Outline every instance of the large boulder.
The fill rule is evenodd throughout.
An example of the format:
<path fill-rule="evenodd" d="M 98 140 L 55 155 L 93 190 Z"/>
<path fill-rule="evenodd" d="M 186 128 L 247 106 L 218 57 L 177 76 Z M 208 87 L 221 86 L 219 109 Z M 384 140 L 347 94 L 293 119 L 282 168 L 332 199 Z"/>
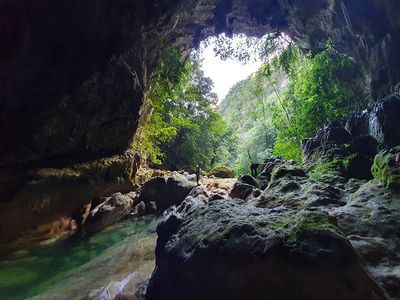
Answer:
<path fill-rule="evenodd" d="M 337 144 L 344 144 L 349 143 L 351 139 L 351 135 L 350 134 L 347 130 L 342 127 L 338 127 L 342 124 L 331 124 L 327 126 L 326 126 L 318 131 L 316 135 L 316 139 L 320 142 L 325 143 L 329 142 Z"/>
<path fill-rule="evenodd" d="M 255 206 L 273 209 L 274 208 L 284 207 L 294 209 L 302 209 L 306 208 L 313 209 L 319 209 L 323 211 L 328 211 L 334 207 L 339 207 L 346 204 L 342 198 L 343 192 L 338 188 L 329 184 L 321 182 L 305 176 L 297 168 L 290 174 L 290 170 L 283 167 L 279 167 L 278 176 L 273 176 L 270 183 L 266 189 L 262 192 L 260 196 L 251 200 L 250 203 Z"/>
<path fill-rule="evenodd" d="M 369 135 L 369 114 L 367 110 L 363 111 L 355 114 L 348 119 L 345 125 L 345 129 L 354 137 L 365 136 Z"/>
<path fill-rule="evenodd" d="M 135 193 L 131 193 L 124 195 L 120 193 L 114 194 L 103 203 L 94 208 L 89 214 L 84 225 L 85 232 L 92 232 L 97 231 L 105 227 L 117 222 L 130 214 L 133 210 L 133 206 L 139 203 L 139 198 Z"/>
<path fill-rule="evenodd" d="M 310 139 L 304 139 L 302 142 L 302 148 L 303 162 L 307 169 L 313 173 L 320 180 L 330 183 L 338 183 L 343 185 L 345 181 L 352 178 L 369 180 L 373 178 L 370 169 L 373 163 L 373 159 L 378 151 L 379 144 L 375 138 L 369 135 L 365 122 L 368 122 L 368 113 L 366 111 L 355 115 L 348 120 L 346 124 L 346 129 L 342 127 L 337 127 L 343 125 L 339 122 L 328 125 L 318 131 L 315 137 Z M 354 133 L 350 135 L 349 131 Z"/>
<path fill-rule="evenodd" d="M 362 299 L 386 299 L 383 292 L 364 270 L 350 244 L 339 228 L 324 213 L 299 210 L 270 210 L 251 207 L 242 202 L 218 200 L 192 210 L 181 219 L 174 214 L 157 229 L 159 236 L 156 254 L 156 267 L 147 289 L 146 300 L 177 299 L 264 299 L 279 300 Z"/>
<path fill-rule="evenodd" d="M 232 190 L 229 195 L 230 197 L 245 200 L 255 191 L 258 190 L 257 188 L 252 185 L 239 181 L 237 181 L 234 185 L 233 189 Z"/>
<path fill-rule="evenodd" d="M 230 197 L 245 200 L 251 195 L 253 195 L 258 192 L 258 193 L 257 197 L 260 193 L 259 188 L 260 190 L 260 186 L 258 183 L 256 179 L 249 175 L 243 175 L 236 181 L 229 195 Z"/>
<path fill-rule="evenodd" d="M 231 178 L 235 177 L 235 171 L 225 166 L 215 166 L 208 174 L 208 176 L 214 176 L 220 178 Z"/>
<path fill-rule="evenodd" d="M 167 177 L 165 176 L 158 176 L 150 179 L 143 184 L 140 190 L 140 200 L 145 202 L 145 203 L 154 201 L 157 203 L 159 202 L 161 198 L 165 196 L 165 190 L 167 181 Z"/>
<path fill-rule="evenodd" d="M 238 178 L 237 182 L 241 182 L 252 186 L 256 188 L 260 188 L 259 184 L 255 178 L 249 175 L 244 175 Z"/>
<path fill-rule="evenodd" d="M 371 113 L 369 121 L 370 134 L 374 137 L 380 142 L 390 147 L 400 145 L 400 99 L 396 97 L 392 97 L 386 100 L 377 102 L 374 107 Z"/>
<path fill-rule="evenodd" d="M 155 201 L 158 210 L 163 211 L 169 207 L 173 205 L 180 205 L 185 198 L 194 187 L 196 187 L 196 183 L 188 180 L 187 177 L 178 173 L 174 173 L 170 176 L 163 176 L 155 177 L 146 182 L 142 187 L 141 190 L 140 200 L 146 203 Z"/>

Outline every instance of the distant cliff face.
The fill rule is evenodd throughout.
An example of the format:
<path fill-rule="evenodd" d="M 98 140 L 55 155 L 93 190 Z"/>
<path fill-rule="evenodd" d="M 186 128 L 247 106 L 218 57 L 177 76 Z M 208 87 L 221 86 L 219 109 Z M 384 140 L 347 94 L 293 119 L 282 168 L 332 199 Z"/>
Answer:
<path fill-rule="evenodd" d="M 372 94 L 385 95 L 400 78 L 400 59 L 398 55 L 400 48 L 400 3 L 396 0 L 186 0 L 161 1 L 147 0 L 113 0 L 65 1 L 59 0 L 17 1 L 7 0 L 0 3 L 0 170 L 5 181 L 0 190 L 0 202 L 11 202 L 14 196 L 24 185 L 25 179 L 8 177 L 8 170 L 14 170 L 17 164 L 22 170 L 17 177 L 30 169 L 41 168 L 62 168 L 112 155 L 121 154 L 128 148 L 139 124 L 147 112 L 143 107 L 144 96 L 153 67 L 161 50 L 168 45 L 180 45 L 184 51 L 197 45 L 205 37 L 223 32 L 261 36 L 269 32 L 284 31 L 305 49 L 316 48 L 325 44 L 326 38 L 332 38 L 338 50 L 345 52 L 361 62 L 370 72 Z M 15 183 L 7 185 L 8 178 Z"/>

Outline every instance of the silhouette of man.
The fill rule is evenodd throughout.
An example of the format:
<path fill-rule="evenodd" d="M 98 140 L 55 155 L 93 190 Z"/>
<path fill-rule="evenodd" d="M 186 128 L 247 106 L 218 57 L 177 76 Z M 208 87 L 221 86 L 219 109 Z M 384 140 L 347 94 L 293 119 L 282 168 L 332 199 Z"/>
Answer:
<path fill-rule="evenodd" d="M 199 181 L 200 181 L 201 170 L 202 164 L 200 161 L 196 167 L 196 177 L 197 185 L 200 185 Z"/>
<path fill-rule="evenodd" d="M 252 177 L 256 178 L 257 176 L 257 170 L 260 165 L 261 164 L 256 163 L 252 163 L 250 167 L 251 169 L 251 171 Z"/>

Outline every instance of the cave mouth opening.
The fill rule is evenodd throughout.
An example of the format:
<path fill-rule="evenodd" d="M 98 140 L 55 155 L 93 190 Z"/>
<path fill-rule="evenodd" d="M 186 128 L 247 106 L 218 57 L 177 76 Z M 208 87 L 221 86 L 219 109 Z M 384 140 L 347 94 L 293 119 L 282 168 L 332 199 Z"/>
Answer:
<path fill-rule="evenodd" d="M 263 38 L 255 38 L 249 37 L 243 34 L 236 34 L 229 38 L 224 34 L 210 37 L 202 41 L 198 49 L 193 51 L 198 51 L 201 59 L 201 67 L 205 76 L 210 78 L 214 83 L 213 91 L 218 95 L 218 104 L 223 100 L 233 86 L 240 81 L 245 79 L 260 68 L 262 64 L 262 58 L 260 54 L 261 49 L 261 45 Z"/>
<path fill-rule="evenodd" d="M 193 172 L 200 161 L 207 172 L 223 166 L 237 172 L 239 164 L 241 174 L 251 162 L 238 161 L 236 146 L 246 152 L 244 148 L 253 147 L 254 141 L 248 141 L 243 135 L 247 136 L 253 132 L 235 134 L 236 124 L 251 123 L 247 126 L 248 130 L 257 125 L 261 107 L 250 109 L 244 105 L 244 109 L 233 112 L 234 122 L 230 115 L 225 115 L 224 105 L 226 96 L 231 93 L 234 87 L 255 77 L 263 66 L 284 50 L 291 42 L 282 34 L 269 34 L 262 37 L 254 37 L 243 34 L 235 34 L 231 36 L 221 34 L 204 39 L 197 48 L 193 48 L 189 55 L 182 54 L 179 48 L 172 47 L 165 49 L 157 66 L 147 96 L 152 108 L 151 116 L 143 127 L 139 129 L 138 137 L 133 146 L 139 149 L 150 166 L 170 170 L 185 170 Z M 264 95 L 256 95 L 263 87 L 254 85 L 243 95 L 240 102 L 256 104 L 251 98 L 258 97 L 258 101 L 263 102 Z M 257 148 L 266 148 L 267 144 L 263 143 Z M 261 157 L 257 152 L 248 156 Z M 256 133 L 258 138 L 266 133 Z"/>
<path fill-rule="evenodd" d="M 249 173 L 250 164 L 261 163 L 269 158 L 278 157 L 288 160 L 302 161 L 301 140 L 315 135 L 318 129 L 331 122 L 342 119 L 366 107 L 369 98 L 364 94 L 365 74 L 355 59 L 337 49 L 335 44 L 331 39 L 327 39 L 324 45 L 307 51 L 283 32 L 268 34 L 259 38 L 243 34 L 211 36 L 203 40 L 197 49 L 193 49 L 187 60 L 190 67 L 179 65 L 183 61 L 178 59 L 178 66 L 175 78 L 177 85 L 168 87 L 165 97 L 165 104 L 157 106 L 165 110 L 156 112 L 152 115 L 164 117 L 153 120 L 153 129 L 158 128 L 155 138 L 162 142 L 153 144 L 156 153 L 151 153 L 153 162 L 168 170 L 181 170 L 194 171 L 200 161 L 207 172 L 221 166 L 232 170 L 232 174 L 240 175 Z M 167 61 L 161 64 L 168 69 L 167 75 L 174 70 L 174 65 Z"/>
<path fill-rule="evenodd" d="M 220 115 L 227 128 L 228 133 L 224 135 L 227 140 L 220 143 L 218 147 L 212 151 L 212 156 L 205 165 L 210 169 L 217 169 L 223 166 L 234 171 L 237 176 L 249 173 L 251 164 L 263 161 L 272 156 L 273 148 L 276 138 L 271 120 L 272 116 L 272 108 L 279 97 L 286 90 L 288 83 L 287 76 L 282 72 L 267 79 L 264 71 L 272 65 L 274 59 L 280 56 L 288 47 L 294 43 L 286 33 L 276 32 L 259 37 L 243 34 L 234 34 L 230 36 L 224 33 L 206 38 L 200 43 L 198 48 L 192 50 L 192 55 L 200 60 L 200 67 L 206 77 L 211 78 L 213 85 L 212 91 L 216 94 L 218 100 L 214 107 Z"/>

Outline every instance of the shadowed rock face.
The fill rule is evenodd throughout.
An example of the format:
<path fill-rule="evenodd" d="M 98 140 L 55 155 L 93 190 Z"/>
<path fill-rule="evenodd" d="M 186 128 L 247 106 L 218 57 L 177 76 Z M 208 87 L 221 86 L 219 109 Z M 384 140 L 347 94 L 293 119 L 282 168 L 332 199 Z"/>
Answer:
<path fill-rule="evenodd" d="M 116 192 L 128 192 L 134 188 L 132 178 L 136 172 L 139 164 L 138 157 L 132 150 L 128 150 L 124 154 L 78 164 L 63 168 L 45 168 L 25 169 L 21 168 L 0 170 L 0 182 L 2 198 L 0 204 L 0 253 L 8 242 L 28 233 L 31 238 L 50 238 L 57 235 L 59 221 L 66 218 L 74 218 L 78 214 L 81 207 L 90 203 L 93 198 L 104 196 L 110 196 Z M 70 232 L 77 228 L 66 228 L 65 230 Z"/>

